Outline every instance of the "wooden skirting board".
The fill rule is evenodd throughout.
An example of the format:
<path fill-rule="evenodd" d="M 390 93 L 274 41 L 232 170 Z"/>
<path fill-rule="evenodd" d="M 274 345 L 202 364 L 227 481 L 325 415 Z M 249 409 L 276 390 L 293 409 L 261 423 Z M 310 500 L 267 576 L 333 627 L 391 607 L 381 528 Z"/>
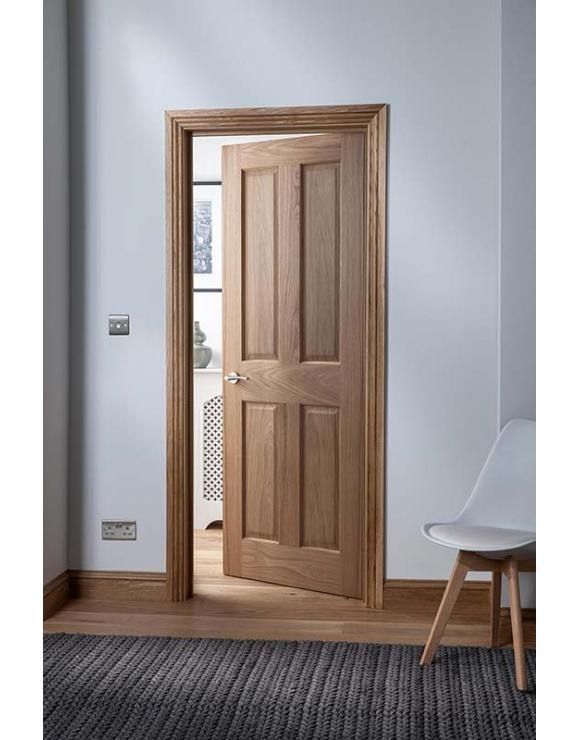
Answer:
<path fill-rule="evenodd" d="M 383 597 L 384 608 L 388 608 L 391 600 L 406 602 L 411 610 L 414 606 L 423 610 L 427 607 L 432 607 L 435 612 L 444 593 L 447 581 L 439 580 L 392 579 L 384 580 Z M 465 583 L 457 602 L 458 609 L 464 609 L 487 618 L 489 607 L 489 597 L 490 581 L 470 581 Z"/>
<path fill-rule="evenodd" d="M 47 619 L 59 610 L 68 600 L 70 583 L 69 572 L 65 571 L 46 584 L 43 589 L 43 619 Z"/>
<path fill-rule="evenodd" d="M 447 582 L 447 580 L 389 579 L 384 581 L 384 607 L 388 608 L 390 601 L 406 602 L 410 610 L 415 606 L 422 611 L 431 605 L 435 612 L 442 598 Z M 456 604 L 456 609 L 464 614 L 469 614 L 487 620 L 489 616 L 489 605 L 491 581 L 468 581 L 464 583 Z M 523 608 L 522 613 L 528 621 L 535 619 L 536 608 Z M 510 611 L 509 607 L 501 607 L 501 616 L 509 619 Z"/>
<path fill-rule="evenodd" d="M 70 570 L 70 596 L 74 598 L 83 598 L 109 600 L 152 601 L 162 601 L 166 599 L 166 574 L 157 572 L 103 571 Z"/>
<path fill-rule="evenodd" d="M 45 609 L 52 613 L 68 598 L 90 598 L 108 600 L 134 600 L 162 601 L 166 599 L 166 574 L 161 572 L 71 570 L 60 575 L 44 587 L 44 599 Z M 384 602 L 386 606 L 393 598 L 406 600 L 411 607 L 414 601 L 422 608 L 429 604 L 438 605 L 447 582 L 443 580 L 391 579 L 384 581 Z M 464 584 L 457 604 L 467 607 L 487 609 L 488 604 L 490 581 L 471 581 Z"/>

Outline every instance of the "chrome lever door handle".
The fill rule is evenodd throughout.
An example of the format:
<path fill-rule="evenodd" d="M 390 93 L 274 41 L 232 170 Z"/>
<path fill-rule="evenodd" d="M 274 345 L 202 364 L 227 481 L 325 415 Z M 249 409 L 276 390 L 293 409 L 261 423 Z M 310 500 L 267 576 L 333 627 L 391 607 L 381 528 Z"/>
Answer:
<path fill-rule="evenodd" d="M 230 383 L 235 384 L 239 382 L 241 380 L 248 380 L 248 377 L 239 375 L 237 372 L 232 371 L 228 374 L 224 376 L 224 380 Z"/>

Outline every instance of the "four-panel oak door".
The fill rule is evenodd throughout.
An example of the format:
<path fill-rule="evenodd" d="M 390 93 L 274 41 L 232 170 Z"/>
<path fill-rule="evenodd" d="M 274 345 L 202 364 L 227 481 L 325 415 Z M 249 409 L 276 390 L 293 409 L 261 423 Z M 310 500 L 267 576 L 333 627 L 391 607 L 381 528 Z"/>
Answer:
<path fill-rule="evenodd" d="M 224 370 L 245 377 L 235 383 L 224 382 L 225 491 L 224 496 L 224 570 L 226 574 L 358 598 L 362 597 L 363 538 L 364 334 L 364 200 L 365 156 L 363 133 L 313 136 L 223 147 L 224 269 Z"/>

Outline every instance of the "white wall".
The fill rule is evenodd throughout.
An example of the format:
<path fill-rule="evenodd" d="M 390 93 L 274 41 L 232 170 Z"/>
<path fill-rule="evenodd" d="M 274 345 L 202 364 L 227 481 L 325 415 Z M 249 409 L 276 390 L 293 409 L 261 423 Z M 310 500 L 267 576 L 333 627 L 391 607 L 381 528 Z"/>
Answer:
<path fill-rule="evenodd" d="M 535 38 L 535 0 L 502 0 L 502 71 L 501 94 L 502 118 L 501 159 L 501 251 L 500 388 L 500 414 L 502 426 L 513 417 L 536 418 L 535 336 Z M 522 599 L 527 606 L 535 603 L 535 575 L 525 575 L 521 577 Z"/>
<path fill-rule="evenodd" d="M 502 7 L 502 107 L 501 262 L 501 417 L 502 425 L 514 417 L 535 418 L 535 0 L 504 0 Z"/>
<path fill-rule="evenodd" d="M 444 578 L 448 574 L 453 553 L 427 543 L 418 532 L 421 522 L 452 516 L 462 504 L 498 431 L 498 284 L 500 225 L 500 0 L 410 0 L 326 1 L 203 0 L 78 0 L 71 4 L 72 187 L 72 321 L 71 568 L 164 570 L 165 564 L 165 383 L 164 109 L 385 102 L 391 104 L 388 209 L 389 266 L 387 575 L 393 578 Z M 101 542 L 98 522 L 105 517 L 137 518 L 139 537 L 135 543 Z M 124 339 L 107 337 L 106 316 L 114 310 L 131 313 L 132 335 Z"/>
<path fill-rule="evenodd" d="M 44 271 L 43 294 L 44 330 L 44 509 L 44 584 L 67 569 L 68 393 L 68 307 L 69 285 L 68 172 L 68 103 L 67 32 L 66 0 L 50 0 L 44 2 L 44 109 L 43 113 L 44 135 L 43 183 L 44 187 Z"/>

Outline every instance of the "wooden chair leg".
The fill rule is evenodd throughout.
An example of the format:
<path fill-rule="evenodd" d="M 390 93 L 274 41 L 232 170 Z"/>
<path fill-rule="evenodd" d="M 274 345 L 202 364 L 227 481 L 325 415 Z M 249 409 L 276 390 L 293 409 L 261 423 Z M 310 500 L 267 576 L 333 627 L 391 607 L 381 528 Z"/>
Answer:
<path fill-rule="evenodd" d="M 490 591 L 490 647 L 499 647 L 499 642 L 500 613 L 501 601 L 502 572 L 493 572 Z"/>
<path fill-rule="evenodd" d="M 510 607 L 516 678 L 516 685 L 519 690 L 526 691 L 528 687 L 524 647 L 523 630 L 520 596 L 519 581 L 519 570 L 517 560 L 513 557 L 509 557 L 506 562 L 506 573 L 509 585 Z"/>
<path fill-rule="evenodd" d="M 420 661 L 421 665 L 429 665 L 438 646 L 469 569 L 461 560 L 462 553 L 459 552 L 432 627 Z"/>

